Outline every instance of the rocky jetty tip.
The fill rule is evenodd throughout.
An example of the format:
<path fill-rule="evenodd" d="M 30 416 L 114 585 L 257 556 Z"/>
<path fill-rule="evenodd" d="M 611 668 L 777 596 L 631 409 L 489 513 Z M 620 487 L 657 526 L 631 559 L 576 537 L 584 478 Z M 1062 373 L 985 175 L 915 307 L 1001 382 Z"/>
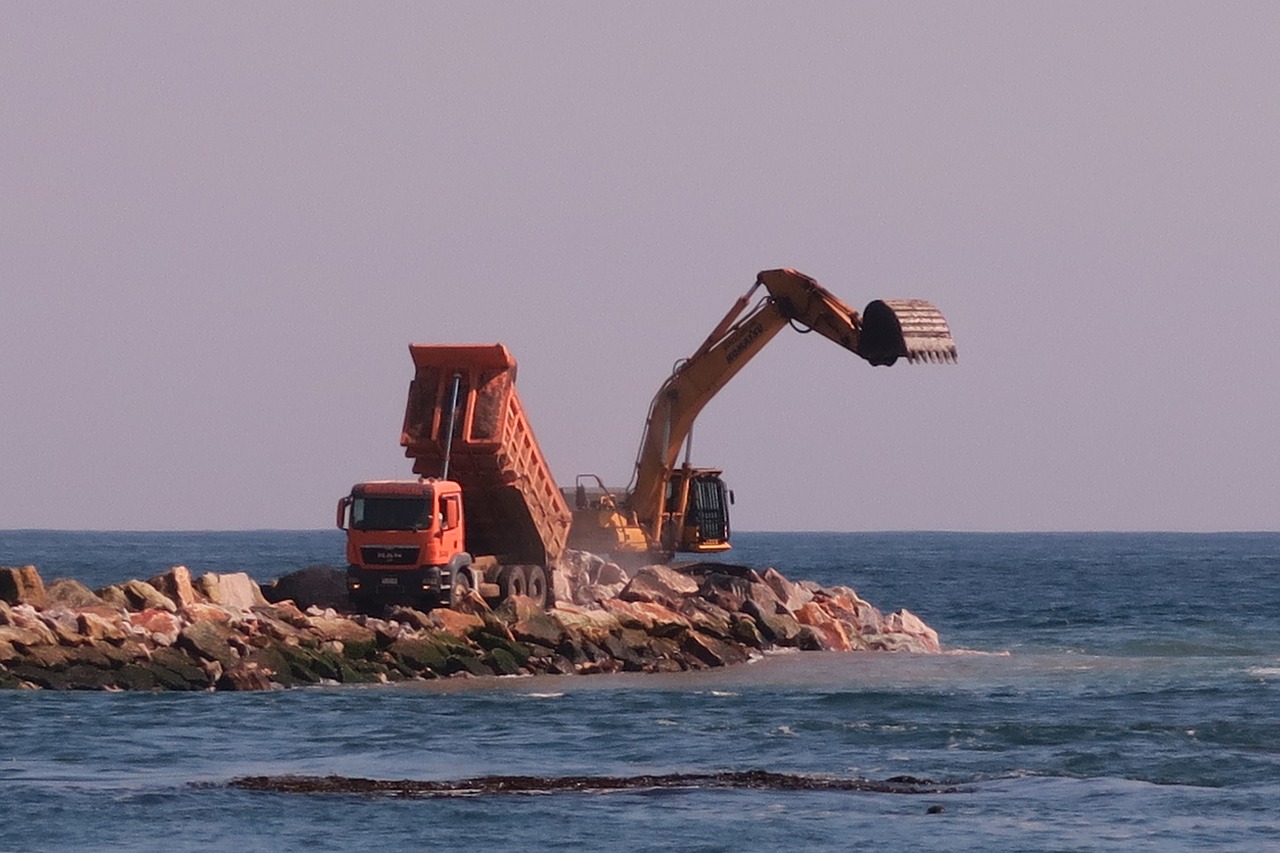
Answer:
<path fill-rule="evenodd" d="M 493 608 L 474 593 L 451 609 L 420 610 L 396 605 L 377 616 L 348 612 L 342 570 L 317 565 L 261 586 L 244 573 L 208 573 L 194 579 L 183 565 L 155 577 L 91 590 L 71 578 L 45 583 L 35 567 L 0 568 L 0 688 L 100 690 L 263 690 L 314 684 L 355 684 L 472 676 L 686 671 L 738 664 L 772 649 L 927 652 L 940 652 L 937 633 L 905 609 L 885 615 L 848 587 L 791 581 L 776 571 L 714 563 L 643 567 L 631 574 L 595 555 L 569 551 L 556 571 L 555 603 L 544 611 L 527 598 L 514 597 Z"/>

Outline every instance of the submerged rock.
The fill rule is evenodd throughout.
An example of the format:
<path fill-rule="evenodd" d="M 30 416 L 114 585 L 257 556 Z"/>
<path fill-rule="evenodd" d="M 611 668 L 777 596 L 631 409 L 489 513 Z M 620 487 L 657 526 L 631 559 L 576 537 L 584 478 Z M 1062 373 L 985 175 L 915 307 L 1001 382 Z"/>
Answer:
<path fill-rule="evenodd" d="M 778 773 L 760 770 L 709 773 L 649 774 L 623 777 L 593 776 L 542 777 L 538 776 L 489 776 L 447 781 L 413 780 L 382 780 L 332 775 L 324 777 L 294 776 L 255 776 L 233 779 L 227 786 L 240 790 L 298 794 L 339 794 L 405 798 L 445 797 L 521 793 L 530 794 L 571 793 L 667 789 L 682 791 L 717 789 L 858 792 L 882 794 L 937 795 L 967 792 L 964 788 L 923 778 L 900 776 L 879 780 Z M 927 810 L 931 814 L 943 812 L 943 806 L 933 805 Z"/>

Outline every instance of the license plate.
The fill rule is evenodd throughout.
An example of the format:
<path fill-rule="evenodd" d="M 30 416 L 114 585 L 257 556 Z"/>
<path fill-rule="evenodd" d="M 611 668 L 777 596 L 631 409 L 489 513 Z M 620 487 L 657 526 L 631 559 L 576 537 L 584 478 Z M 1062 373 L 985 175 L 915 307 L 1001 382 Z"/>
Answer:
<path fill-rule="evenodd" d="M 382 577 L 380 583 L 384 586 L 395 586 L 399 585 L 399 579 L 392 577 Z"/>

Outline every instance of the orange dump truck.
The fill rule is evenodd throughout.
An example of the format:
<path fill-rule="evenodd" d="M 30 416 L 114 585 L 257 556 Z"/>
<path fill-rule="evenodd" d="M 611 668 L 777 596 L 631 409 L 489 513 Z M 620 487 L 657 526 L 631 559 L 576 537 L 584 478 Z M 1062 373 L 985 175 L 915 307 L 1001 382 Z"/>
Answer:
<path fill-rule="evenodd" d="M 338 525 L 347 531 L 348 590 L 354 604 L 365 606 L 394 601 L 431 606 L 450 605 L 470 588 L 491 601 L 522 593 L 545 605 L 551 603 L 552 573 L 567 540 L 572 516 L 532 432 L 515 387 L 516 361 L 503 345 L 416 345 L 409 346 L 416 373 L 409 390 L 401 439 L 418 479 L 360 482 L 338 504 Z"/>

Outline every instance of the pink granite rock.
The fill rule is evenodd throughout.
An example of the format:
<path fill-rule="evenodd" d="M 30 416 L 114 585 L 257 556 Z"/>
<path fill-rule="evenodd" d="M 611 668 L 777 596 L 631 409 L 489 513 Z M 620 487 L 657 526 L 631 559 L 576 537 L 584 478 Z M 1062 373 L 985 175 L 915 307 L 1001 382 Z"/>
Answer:
<path fill-rule="evenodd" d="M 149 584 L 175 603 L 179 609 L 195 603 L 199 600 L 192 583 L 190 573 L 186 566 L 181 566 L 174 567 L 150 580 Z"/>
<path fill-rule="evenodd" d="M 164 610 L 171 613 L 176 612 L 177 608 L 173 601 L 147 582 L 135 579 L 127 582 L 121 586 L 130 610 L 139 611 L 150 609 Z"/>
<path fill-rule="evenodd" d="M 367 627 L 345 618 L 311 617 L 310 632 L 322 641 L 337 641 L 350 644 L 354 643 L 365 644 L 373 643 L 375 639 L 375 632 Z"/>
<path fill-rule="evenodd" d="M 930 627 L 908 610 L 903 609 L 889 615 L 885 621 L 884 630 L 885 634 L 897 634 L 909 639 L 909 650 L 930 653 L 936 653 L 941 651 L 939 639 L 936 631 Z"/>
<path fill-rule="evenodd" d="M 233 612 L 226 607 L 208 602 L 196 601 L 184 606 L 181 610 L 181 614 L 188 622 L 209 621 L 219 622 L 228 624 L 240 621 L 242 615 L 238 610 Z"/>
<path fill-rule="evenodd" d="M 41 619 L 37 610 L 29 604 L 20 604 L 10 608 L 8 618 L 11 626 L 32 632 L 38 639 L 38 644 L 54 645 L 58 642 L 57 637 L 49 626 Z"/>
<path fill-rule="evenodd" d="M 38 609 L 46 606 L 46 592 L 42 579 L 34 566 L 29 565 L 22 567 L 0 567 L 0 599 L 10 604 L 28 604 Z"/>
<path fill-rule="evenodd" d="M 16 647 L 19 652 L 24 654 L 34 647 L 44 645 L 53 645 L 56 641 L 47 627 L 41 624 L 42 630 L 30 629 L 15 625 L 0 626 L 0 641 Z"/>
<path fill-rule="evenodd" d="M 547 613 L 556 619 L 568 634 L 581 637 L 594 643 L 602 641 L 604 637 L 621 627 L 617 618 L 604 610 L 587 608 L 567 603 L 559 603 Z"/>
<path fill-rule="evenodd" d="M 184 626 L 183 620 L 176 614 L 160 608 L 149 608 L 138 612 L 130 614 L 129 621 L 135 628 L 140 628 L 146 631 L 155 644 L 161 646 L 173 646 Z"/>
<path fill-rule="evenodd" d="M 700 584 L 693 578 L 667 566 L 651 565 L 640 568 L 617 596 L 621 599 L 631 601 L 645 601 L 659 603 L 672 608 L 678 607 L 681 599 L 697 593 Z"/>
<path fill-rule="evenodd" d="M 814 594 L 802 586 L 789 580 L 772 568 L 768 568 L 762 575 L 763 582 L 772 589 L 786 609 L 791 612 L 795 612 L 802 606 L 812 600 Z"/>
<path fill-rule="evenodd" d="M 244 572 L 221 574 L 211 572 L 203 575 L 195 582 L 195 587 L 208 598 L 210 602 L 226 607 L 233 607 L 242 610 L 249 610 L 254 607 L 268 604 L 258 584 Z"/>
<path fill-rule="evenodd" d="M 470 631 L 485 627 L 485 620 L 479 616 L 472 614 L 466 614 L 447 608 L 438 608 L 433 610 L 428 614 L 437 629 L 459 637 L 465 637 Z"/>
<path fill-rule="evenodd" d="M 838 651 L 851 651 L 854 647 L 854 642 L 845 626 L 829 614 L 816 602 L 810 601 L 795 611 L 795 617 L 801 624 L 810 626 L 818 637 L 824 649 Z"/>
<path fill-rule="evenodd" d="M 80 633 L 75 613 L 65 607 L 49 608 L 39 611 L 38 616 L 53 632 L 59 644 L 66 646 L 77 646 L 87 644 L 88 640 Z"/>
<path fill-rule="evenodd" d="M 92 643 L 107 642 L 118 643 L 123 642 L 131 633 L 124 623 L 126 618 L 116 613 L 105 615 L 94 609 L 78 610 L 76 617 L 79 632 Z"/>

